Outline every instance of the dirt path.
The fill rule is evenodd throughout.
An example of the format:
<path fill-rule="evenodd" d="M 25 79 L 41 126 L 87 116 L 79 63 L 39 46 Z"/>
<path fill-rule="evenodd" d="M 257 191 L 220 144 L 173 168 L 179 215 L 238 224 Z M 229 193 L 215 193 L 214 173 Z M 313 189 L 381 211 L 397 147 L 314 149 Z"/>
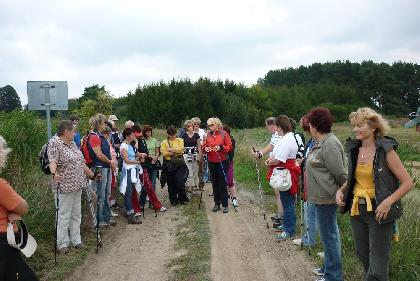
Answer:
<path fill-rule="evenodd" d="M 254 195 L 245 191 L 239 191 L 240 199 L 239 212 L 234 212 L 233 208 L 229 208 L 229 214 L 223 214 L 222 212 L 212 213 L 210 207 L 214 206 L 213 197 L 206 196 L 207 213 L 212 232 L 212 261 L 211 265 L 212 271 L 212 276 L 214 281 L 225 280 L 236 280 L 240 281 L 251 280 L 255 281 L 258 280 L 264 281 L 277 280 L 313 280 L 315 277 L 311 272 L 315 265 L 289 240 L 281 243 L 274 241 L 275 233 L 272 228 L 267 229 L 263 220 L 261 209 L 258 208 L 259 201 L 255 201 Z"/>
<path fill-rule="evenodd" d="M 106 231 L 104 235 L 104 243 L 103 247 L 99 249 L 99 254 L 92 253 L 86 258 L 85 262 L 74 271 L 66 280 L 71 281 L 92 280 L 113 281 L 117 280 L 134 281 L 140 280 L 151 281 L 165 281 L 169 279 L 170 273 L 166 266 L 174 255 L 174 240 L 176 228 L 180 211 L 169 206 L 169 210 L 163 213 L 159 213 L 156 219 L 151 209 L 146 210 L 146 217 L 141 225 L 128 225 L 124 217 L 119 216 L 117 226 Z M 168 207 L 167 197 L 161 194 L 160 188 L 158 188 L 158 197 L 162 199 L 164 205 Z"/>

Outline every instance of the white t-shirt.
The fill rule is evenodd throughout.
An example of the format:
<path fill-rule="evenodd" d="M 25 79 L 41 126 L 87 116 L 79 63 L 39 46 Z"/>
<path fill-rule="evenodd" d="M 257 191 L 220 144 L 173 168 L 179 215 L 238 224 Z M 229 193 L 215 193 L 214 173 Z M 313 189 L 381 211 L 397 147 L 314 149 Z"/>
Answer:
<path fill-rule="evenodd" d="M 199 128 L 198 133 L 200 137 L 200 142 L 202 145 L 205 136 L 206 134 L 204 130 L 205 129 Z"/>
<path fill-rule="evenodd" d="M 289 132 L 280 139 L 276 144 L 273 150 L 273 156 L 275 159 L 280 161 L 284 163 L 289 159 L 296 159 L 296 155 L 298 150 L 298 147 L 295 139 L 292 132 Z"/>
<path fill-rule="evenodd" d="M 270 141 L 270 143 L 274 148 L 280 139 L 281 140 L 283 136 L 279 135 L 276 131 L 274 134 L 272 134 Z M 269 153 L 269 157 L 273 157 L 274 156 L 273 152 L 275 150 L 273 148 L 273 151 L 272 151 Z"/>

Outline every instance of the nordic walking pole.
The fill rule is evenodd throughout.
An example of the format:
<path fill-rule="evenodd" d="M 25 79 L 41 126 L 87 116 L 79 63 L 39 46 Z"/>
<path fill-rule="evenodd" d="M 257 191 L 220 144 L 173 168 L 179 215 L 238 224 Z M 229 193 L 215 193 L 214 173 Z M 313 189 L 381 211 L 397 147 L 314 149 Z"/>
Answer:
<path fill-rule="evenodd" d="M 260 176 L 260 171 L 258 165 L 258 161 L 259 160 L 255 159 L 255 163 L 257 176 L 258 186 L 260 197 L 262 203 L 263 213 L 263 217 L 266 222 L 266 227 L 268 230 L 269 226 L 266 217 L 265 209 L 264 205 L 264 201 L 262 195 L 262 188 Z M 254 154 L 256 152 L 255 147 L 253 147 Z"/>
<path fill-rule="evenodd" d="M 56 211 L 55 228 L 55 238 L 54 253 L 54 257 L 55 265 L 57 262 L 57 248 L 58 232 L 57 234 L 58 228 L 58 220 L 59 202 L 59 188 L 60 184 L 58 183 L 57 182 L 56 195 Z"/>
<path fill-rule="evenodd" d="M 99 251 L 99 192 L 100 186 L 98 185 L 102 184 L 98 180 L 97 187 L 97 202 L 96 219 L 96 251 L 97 255 Z M 100 172 L 101 174 L 101 166 L 96 166 L 95 169 L 95 175 L 98 175 Z"/>
<path fill-rule="evenodd" d="M 219 152 L 220 151 L 215 151 L 218 153 L 216 153 L 218 156 L 219 162 L 222 170 L 222 174 L 223 173 L 226 185 L 226 190 L 227 188 L 227 178 L 224 168 Z M 237 211 L 238 213 L 238 211 L 235 206 L 233 206 L 236 213 Z M 215 137 L 214 133 L 213 136 Z"/>
<path fill-rule="evenodd" d="M 303 235 L 304 219 L 304 205 L 303 207 L 304 201 L 302 188 L 300 188 L 300 224 L 301 242 L 301 248 L 303 248 L 303 241 L 304 233 Z"/>

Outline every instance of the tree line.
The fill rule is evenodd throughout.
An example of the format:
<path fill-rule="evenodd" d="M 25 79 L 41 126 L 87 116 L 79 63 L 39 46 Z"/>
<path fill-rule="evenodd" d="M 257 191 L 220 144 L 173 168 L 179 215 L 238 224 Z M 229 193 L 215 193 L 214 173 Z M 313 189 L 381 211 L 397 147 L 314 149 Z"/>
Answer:
<path fill-rule="evenodd" d="M 347 120 L 348 113 L 361 106 L 368 106 L 387 115 L 405 116 L 410 112 L 415 111 L 420 102 L 420 67 L 417 63 L 397 62 L 391 64 L 366 61 L 355 63 L 348 61 L 337 61 L 325 63 L 317 63 L 307 66 L 271 70 L 254 85 L 248 86 L 231 80 L 221 81 L 202 77 L 195 81 L 188 79 L 175 79 L 138 86 L 134 92 L 129 92 L 125 97 L 115 98 L 111 96 L 104 86 L 94 85 L 86 87 L 81 97 L 69 100 L 69 109 L 68 113 L 78 114 L 85 120 L 96 112 L 117 114 L 120 119 L 128 119 L 145 124 L 163 127 L 172 124 L 180 127 L 184 120 L 196 116 L 203 120 L 216 115 L 225 123 L 237 128 L 257 127 L 263 125 L 266 117 L 285 114 L 298 120 L 304 113 L 317 106 L 324 106 L 331 110 L 337 121 Z M 13 97 L 15 106 L 20 106 L 20 100 L 16 102 L 16 94 L 7 94 L 4 90 L 0 92 L 0 101 L 7 96 Z M 8 85 L 7 93 L 15 91 Z"/>

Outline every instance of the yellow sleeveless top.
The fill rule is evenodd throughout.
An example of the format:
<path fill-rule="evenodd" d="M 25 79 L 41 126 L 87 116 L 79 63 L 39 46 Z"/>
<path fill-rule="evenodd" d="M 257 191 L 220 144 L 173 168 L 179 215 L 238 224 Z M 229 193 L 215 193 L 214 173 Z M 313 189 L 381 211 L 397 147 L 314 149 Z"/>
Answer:
<path fill-rule="evenodd" d="M 353 193 L 354 195 L 353 202 L 351 210 L 351 216 L 359 215 L 359 207 L 358 209 L 359 202 L 359 198 L 365 198 L 367 207 L 367 211 L 373 211 L 372 206 L 371 199 L 375 197 L 375 190 L 373 178 L 373 164 L 357 164 L 355 174 L 355 179 L 356 181 Z"/>

